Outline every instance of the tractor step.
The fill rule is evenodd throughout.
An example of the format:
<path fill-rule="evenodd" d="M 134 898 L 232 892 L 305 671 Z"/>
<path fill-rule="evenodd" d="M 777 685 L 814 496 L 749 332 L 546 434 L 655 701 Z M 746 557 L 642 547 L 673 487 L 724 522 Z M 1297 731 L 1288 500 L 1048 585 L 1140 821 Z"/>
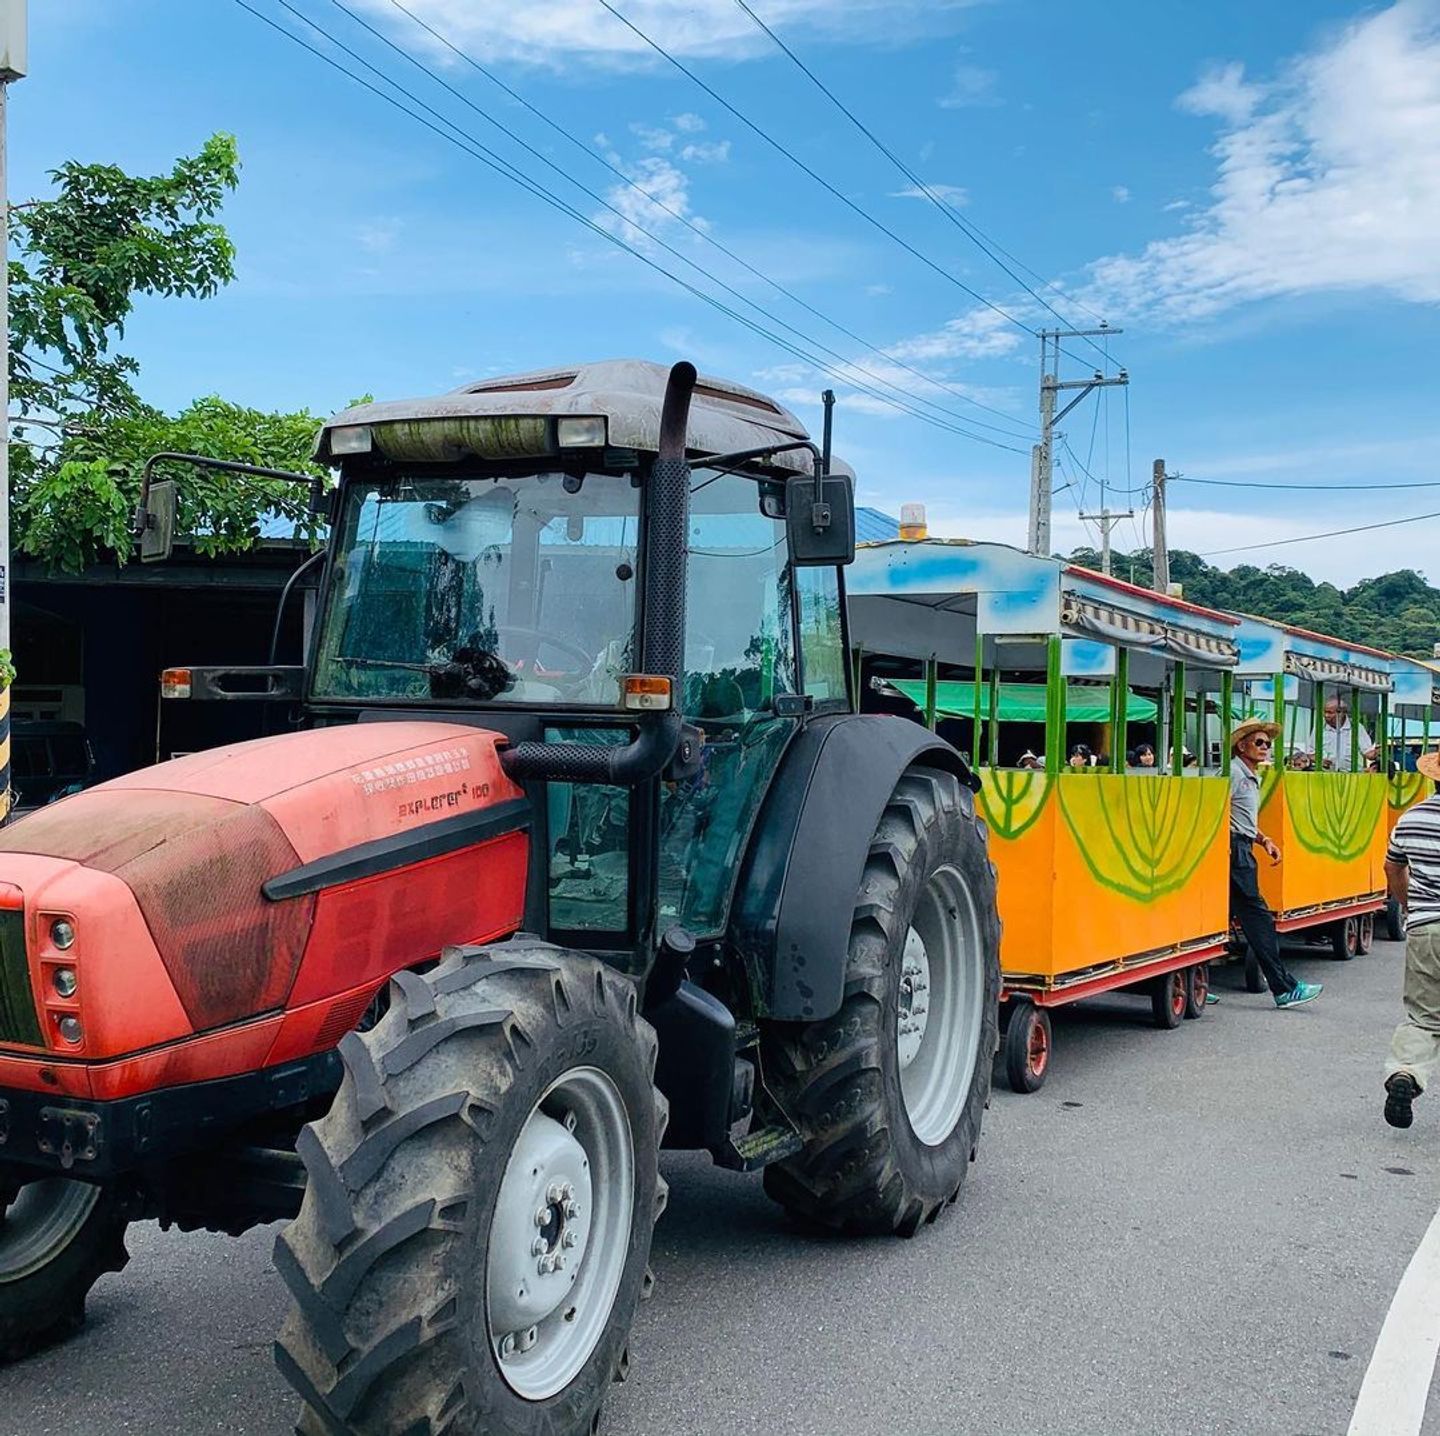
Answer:
<path fill-rule="evenodd" d="M 791 1126 L 778 1124 L 755 1129 L 738 1138 L 731 1138 L 722 1152 L 716 1154 L 716 1163 L 730 1169 L 745 1172 L 755 1171 L 800 1152 L 804 1144 L 803 1138 Z"/>

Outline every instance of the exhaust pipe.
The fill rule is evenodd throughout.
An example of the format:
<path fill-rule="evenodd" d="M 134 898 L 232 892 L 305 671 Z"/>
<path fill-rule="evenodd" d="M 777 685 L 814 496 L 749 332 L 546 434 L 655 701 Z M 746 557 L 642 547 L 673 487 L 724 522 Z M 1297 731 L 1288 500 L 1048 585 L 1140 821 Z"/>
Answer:
<path fill-rule="evenodd" d="M 694 365 L 682 361 L 671 368 L 662 406 L 658 450 L 648 483 L 645 570 L 640 672 L 671 678 L 673 696 L 678 702 L 684 653 L 691 469 L 685 456 L 688 414 L 697 375 Z M 499 751 L 501 766 L 512 779 L 635 786 L 659 774 L 675 755 L 681 738 L 682 718 L 675 710 L 642 718 L 639 734 L 624 746 L 522 742 Z"/>

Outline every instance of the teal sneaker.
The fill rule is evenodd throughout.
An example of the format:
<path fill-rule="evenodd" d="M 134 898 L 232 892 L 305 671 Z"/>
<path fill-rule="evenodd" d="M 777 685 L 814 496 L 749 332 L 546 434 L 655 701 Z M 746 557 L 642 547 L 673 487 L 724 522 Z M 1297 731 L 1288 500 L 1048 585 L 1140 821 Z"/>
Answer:
<path fill-rule="evenodd" d="M 1275 996 L 1274 1001 L 1277 1008 L 1287 1008 L 1312 1001 L 1320 995 L 1323 989 L 1321 984 L 1298 981 L 1290 991 Z"/>
<path fill-rule="evenodd" d="M 1220 999 L 1218 995 L 1212 992 L 1207 992 L 1205 1000 L 1206 1005 L 1213 1005 L 1219 1003 Z"/>

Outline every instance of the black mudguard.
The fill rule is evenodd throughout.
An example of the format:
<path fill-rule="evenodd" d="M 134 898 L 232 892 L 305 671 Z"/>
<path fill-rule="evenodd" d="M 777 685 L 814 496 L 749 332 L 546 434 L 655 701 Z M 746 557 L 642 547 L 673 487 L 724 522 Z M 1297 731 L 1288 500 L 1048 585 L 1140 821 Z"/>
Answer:
<path fill-rule="evenodd" d="M 972 790 L 979 784 L 955 748 L 913 721 L 885 715 L 842 715 L 814 720 L 789 746 L 763 808 L 741 870 L 728 937 L 746 963 L 759 1017 L 810 1022 L 832 1016 L 841 1006 L 851 920 L 868 850 L 881 815 L 902 773 L 913 764 L 953 772 Z"/>

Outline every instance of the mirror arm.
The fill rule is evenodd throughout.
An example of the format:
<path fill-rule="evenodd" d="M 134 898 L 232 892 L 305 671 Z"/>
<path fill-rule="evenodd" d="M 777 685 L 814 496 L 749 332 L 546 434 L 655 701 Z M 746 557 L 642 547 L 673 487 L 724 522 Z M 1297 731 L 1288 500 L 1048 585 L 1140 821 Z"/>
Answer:
<path fill-rule="evenodd" d="M 299 483 L 309 486 L 312 491 L 312 512 L 318 512 L 315 506 L 315 496 L 323 491 L 323 480 L 316 476 L 234 461 L 175 451 L 163 451 L 152 455 L 146 462 L 142 474 L 141 492 L 132 523 L 133 538 L 138 542 L 152 522 L 146 510 L 155 466 L 163 462 L 187 464 L 191 467 Z"/>

